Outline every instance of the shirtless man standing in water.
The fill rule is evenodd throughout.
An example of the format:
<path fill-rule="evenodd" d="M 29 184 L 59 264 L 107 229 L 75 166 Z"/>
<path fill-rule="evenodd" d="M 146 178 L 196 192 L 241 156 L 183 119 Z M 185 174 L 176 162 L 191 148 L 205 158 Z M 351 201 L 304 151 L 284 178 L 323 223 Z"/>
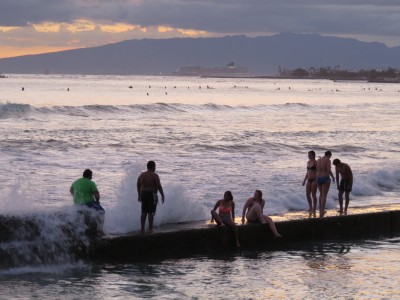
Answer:
<path fill-rule="evenodd" d="M 330 159 L 332 155 L 331 151 L 326 151 L 324 157 L 318 159 L 317 164 L 317 172 L 316 177 L 319 193 L 320 193 L 319 198 L 320 217 L 322 217 L 326 214 L 325 208 L 327 197 L 328 192 L 330 187 L 330 181 L 331 183 L 330 177 L 332 178 L 332 182 L 335 183 L 335 179 L 331 170 L 331 163 Z"/>
<path fill-rule="evenodd" d="M 158 174 L 155 173 L 156 165 L 154 161 L 149 161 L 147 164 L 147 171 L 141 173 L 138 178 L 137 183 L 138 201 L 141 202 L 141 232 L 143 233 L 145 230 L 145 223 L 148 214 L 149 230 L 151 233 L 153 230 L 153 222 L 158 200 L 157 192 L 160 192 L 162 198 L 161 200 L 163 204 L 165 200 L 163 189 Z"/>
<path fill-rule="evenodd" d="M 337 186 L 339 193 L 338 192 L 339 202 L 339 207 L 340 205 L 339 213 L 342 214 L 342 213 L 347 214 L 347 211 L 349 203 L 349 195 L 352 190 L 353 180 L 353 174 L 351 169 L 349 165 L 345 163 L 343 163 L 338 159 L 334 159 L 333 161 L 333 165 L 335 165 L 336 173 L 336 178 Z M 345 208 L 343 212 L 343 209 L 343 192 L 345 195 Z M 339 184 L 339 174 L 341 175 L 341 179 Z"/>

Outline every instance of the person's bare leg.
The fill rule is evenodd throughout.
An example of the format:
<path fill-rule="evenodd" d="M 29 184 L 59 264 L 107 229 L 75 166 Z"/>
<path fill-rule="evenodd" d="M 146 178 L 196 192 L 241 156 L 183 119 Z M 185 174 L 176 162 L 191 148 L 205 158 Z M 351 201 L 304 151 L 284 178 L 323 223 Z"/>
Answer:
<path fill-rule="evenodd" d="M 327 197 L 328 192 L 330 187 L 330 182 L 329 182 L 322 184 L 321 190 L 320 213 L 320 217 L 323 217 L 325 214 L 326 213 L 325 208 Z"/>
<path fill-rule="evenodd" d="M 212 217 L 216 222 L 218 226 L 222 226 L 224 225 L 219 215 L 216 211 L 212 210 L 211 209 L 211 213 Z"/>
<path fill-rule="evenodd" d="M 254 210 L 253 210 L 257 217 L 257 220 L 261 222 L 262 223 L 266 223 L 264 222 L 263 221 L 263 211 L 261 207 L 258 203 L 255 203 L 253 206 Z"/>
<path fill-rule="evenodd" d="M 338 196 L 339 204 L 340 210 L 339 208 L 339 213 L 342 214 L 343 212 L 343 191 L 339 191 Z"/>
<path fill-rule="evenodd" d="M 347 211 L 350 199 L 349 200 L 349 196 L 350 192 L 349 191 L 345 191 L 345 209 L 344 211 L 347 215 Z"/>
<path fill-rule="evenodd" d="M 314 216 L 316 214 L 317 200 L 317 185 L 315 181 L 312 184 L 312 194 L 313 204 L 312 209 L 313 207 L 313 212 Z"/>
<path fill-rule="evenodd" d="M 143 233 L 145 230 L 145 224 L 147 216 L 147 215 L 146 213 L 142 213 L 141 216 L 141 232 Z"/>
<path fill-rule="evenodd" d="M 279 234 L 273 221 L 272 218 L 269 217 L 265 215 L 263 216 L 264 222 L 265 223 L 267 223 L 272 232 L 275 238 L 276 237 L 283 237 L 281 236 L 283 235 Z"/>
<path fill-rule="evenodd" d="M 236 247 L 238 247 L 239 249 L 240 245 L 239 240 L 237 227 L 233 220 L 230 220 L 225 223 L 227 226 L 232 227 L 234 234 L 236 243 Z"/>
<path fill-rule="evenodd" d="M 321 215 L 322 200 L 323 196 L 323 192 L 322 185 L 320 184 L 318 184 L 319 198 L 318 197 L 319 201 L 319 211 Z"/>
<path fill-rule="evenodd" d="M 148 218 L 149 220 L 149 232 L 153 232 L 153 228 L 154 214 L 150 213 Z"/>
<path fill-rule="evenodd" d="M 307 181 L 306 188 L 306 194 L 307 200 L 309 207 L 308 211 L 311 212 L 312 210 L 312 201 L 311 197 L 312 189 L 312 183 L 308 182 Z"/>

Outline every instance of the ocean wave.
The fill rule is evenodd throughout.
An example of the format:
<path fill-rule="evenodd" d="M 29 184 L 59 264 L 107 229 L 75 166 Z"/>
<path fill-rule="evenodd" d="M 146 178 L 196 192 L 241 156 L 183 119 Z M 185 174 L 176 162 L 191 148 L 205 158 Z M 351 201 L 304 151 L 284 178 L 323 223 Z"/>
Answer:
<path fill-rule="evenodd" d="M 352 193 L 357 196 L 379 196 L 383 195 L 388 192 L 398 192 L 400 184 L 400 168 L 392 168 L 388 167 L 388 168 L 373 170 L 366 174 L 362 174 L 358 176 L 355 175 L 354 181 L 354 185 Z"/>
<path fill-rule="evenodd" d="M 303 103 L 299 102 L 296 103 L 296 102 L 292 103 L 286 103 L 282 105 L 278 105 L 280 106 L 289 107 L 293 107 L 297 108 L 299 107 L 303 108 L 307 108 L 311 106 L 308 104 Z"/>
<path fill-rule="evenodd" d="M 5 118 L 20 117 L 20 116 L 28 113 L 32 110 L 32 106 L 28 104 L 23 104 L 11 103 L 7 102 L 6 104 L 1 104 L 0 102 L 0 119 Z"/>
<path fill-rule="evenodd" d="M 250 106 L 240 105 L 236 106 L 210 103 L 195 105 L 191 104 L 173 103 L 166 103 L 160 102 L 158 103 L 123 105 L 100 105 L 66 106 L 55 106 L 35 107 L 28 104 L 22 104 L 12 103 L 0 104 L 0 118 L 6 118 L 19 117 L 23 114 L 32 114 L 37 113 L 43 115 L 58 115 L 82 117 L 86 117 L 100 114 L 122 114 L 158 112 L 183 113 L 197 111 L 213 111 L 264 110 L 286 108 L 308 108 L 308 105 L 303 103 L 288 103 L 280 105 L 259 104 Z"/>
<path fill-rule="evenodd" d="M 40 267 L 51 266 L 61 264 L 74 264 L 78 262 L 78 254 L 88 248 L 90 241 L 86 233 L 88 226 L 85 222 L 84 215 L 74 207 L 70 206 L 58 211 L 37 211 L 31 212 L 13 211 L 0 216 L 2 233 L 0 247 L 1 267 L 2 271 L 5 269 L 27 267 Z"/>

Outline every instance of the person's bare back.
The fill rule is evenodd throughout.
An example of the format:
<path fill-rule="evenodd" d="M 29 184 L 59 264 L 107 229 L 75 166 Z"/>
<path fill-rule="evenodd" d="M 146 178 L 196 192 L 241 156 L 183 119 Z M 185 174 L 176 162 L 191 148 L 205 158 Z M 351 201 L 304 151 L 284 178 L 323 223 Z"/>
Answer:
<path fill-rule="evenodd" d="M 160 186 L 161 186 L 159 176 L 155 172 L 151 171 L 146 171 L 142 173 L 141 173 L 138 179 L 140 181 L 141 191 L 144 191 L 157 192 Z"/>
<path fill-rule="evenodd" d="M 331 171 L 331 167 L 330 160 L 328 157 L 325 156 L 317 160 L 317 176 L 329 176 L 329 172 Z"/>

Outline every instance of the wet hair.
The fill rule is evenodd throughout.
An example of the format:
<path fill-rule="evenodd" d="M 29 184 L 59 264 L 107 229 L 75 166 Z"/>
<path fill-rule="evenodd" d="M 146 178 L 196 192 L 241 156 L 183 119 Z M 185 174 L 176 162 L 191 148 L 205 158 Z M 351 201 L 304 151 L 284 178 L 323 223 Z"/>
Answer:
<path fill-rule="evenodd" d="M 315 159 L 316 155 L 315 151 L 312 150 L 307 153 L 311 154 Z"/>
<path fill-rule="evenodd" d="M 151 170 L 155 169 L 156 165 L 154 161 L 148 161 L 147 165 L 147 169 L 150 170 Z"/>
<path fill-rule="evenodd" d="M 257 193 L 260 199 L 262 199 L 262 191 L 257 189 L 255 192 Z"/>
<path fill-rule="evenodd" d="M 334 164 L 332 165 L 336 165 L 334 166 L 339 165 L 341 164 L 341 161 L 338 159 L 334 159 L 332 163 Z"/>
<path fill-rule="evenodd" d="M 326 151 L 325 154 L 325 156 L 332 156 L 332 155 L 331 151 Z"/>
<path fill-rule="evenodd" d="M 83 177 L 86 178 L 90 179 L 92 178 L 92 174 L 93 174 L 91 170 L 89 169 L 85 169 L 83 173 Z"/>
<path fill-rule="evenodd" d="M 231 191 L 225 191 L 224 195 L 224 199 L 226 194 L 228 200 L 233 200 L 233 196 Z"/>

